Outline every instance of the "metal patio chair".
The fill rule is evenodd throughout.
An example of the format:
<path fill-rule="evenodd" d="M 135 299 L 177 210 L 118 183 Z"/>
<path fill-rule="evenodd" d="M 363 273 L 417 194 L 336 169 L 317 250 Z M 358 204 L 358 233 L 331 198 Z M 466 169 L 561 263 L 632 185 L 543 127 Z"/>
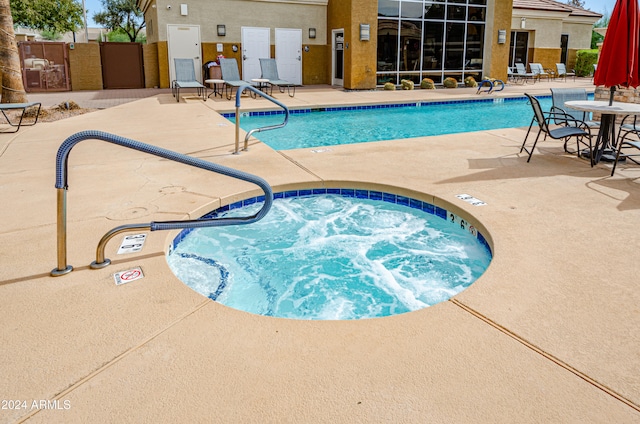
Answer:
<path fill-rule="evenodd" d="M 629 138 L 631 135 L 635 135 L 636 137 L 640 137 L 640 123 L 636 124 L 636 117 L 633 115 L 633 124 L 630 123 L 625 125 L 633 126 L 636 129 L 627 129 L 622 136 L 622 126 L 620 127 L 620 131 L 617 143 L 617 149 L 616 158 L 613 164 L 611 175 L 612 177 L 614 175 L 617 165 L 620 160 L 628 159 L 633 162 L 640 165 L 640 159 L 633 159 L 636 157 L 640 157 L 640 139 L 638 138 L 633 139 Z M 630 153 L 623 152 L 623 149 L 629 149 L 629 148 L 638 150 L 638 152 Z M 625 119 L 629 118 L 631 116 L 627 116 Z"/>
<path fill-rule="evenodd" d="M 531 129 L 530 125 L 520 150 L 520 154 L 524 151 L 528 153 L 528 157 L 527 162 L 529 162 L 533 152 L 541 134 L 548 136 L 555 140 L 564 140 L 564 150 L 569 153 L 567 148 L 567 144 L 570 139 L 575 137 L 576 141 L 576 152 L 580 158 L 583 154 L 580 148 L 580 144 L 584 145 L 588 149 L 591 166 L 594 166 L 592 150 L 591 136 L 585 123 L 571 117 L 571 116 L 561 112 L 543 112 L 542 108 L 537 98 L 526 93 L 534 113 L 533 119 L 538 125 L 539 129 L 533 144 L 529 149 L 525 146 Z M 573 124 L 551 129 L 551 126 L 556 118 Z M 588 143 L 584 141 L 585 137 L 588 141 Z"/>
<path fill-rule="evenodd" d="M 554 116 L 554 123 L 558 125 L 571 125 L 575 126 L 577 122 L 584 122 L 589 130 L 590 135 L 593 129 L 597 134 L 597 132 L 602 124 L 598 121 L 594 121 L 590 119 L 590 112 L 580 111 L 565 106 L 566 101 L 588 100 L 588 96 L 585 89 L 575 88 L 551 88 L 552 98 L 552 105 L 551 112 L 559 112 L 571 117 L 570 121 L 563 119 L 562 115 Z"/>
<path fill-rule="evenodd" d="M 612 177 L 615 172 L 616 166 L 619 160 L 627 158 L 631 161 L 637 164 L 640 164 L 639 160 L 632 158 L 640 155 L 640 152 L 631 154 L 622 152 L 623 149 L 634 148 L 640 150 L 640 121 L 636 115 L 626 115 L 623 119 L 619 127 L 618 134 L 616 141 L 616 159 L 613 164 L 613 168 L 611 174 Z"/>

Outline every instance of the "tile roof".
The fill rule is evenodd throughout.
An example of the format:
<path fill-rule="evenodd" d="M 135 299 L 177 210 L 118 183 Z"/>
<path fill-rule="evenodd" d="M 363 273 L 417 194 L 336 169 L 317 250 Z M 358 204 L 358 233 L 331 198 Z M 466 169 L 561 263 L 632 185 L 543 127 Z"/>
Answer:
<path fill-rule="evenodd" d="M 536 10 L 560 12 L 568 12 L 573 16 L 602 17 L 601 14 L 588 10 L 567 4 L 552 0 L 513 0 L 513 9 L 523 9 Z"/>

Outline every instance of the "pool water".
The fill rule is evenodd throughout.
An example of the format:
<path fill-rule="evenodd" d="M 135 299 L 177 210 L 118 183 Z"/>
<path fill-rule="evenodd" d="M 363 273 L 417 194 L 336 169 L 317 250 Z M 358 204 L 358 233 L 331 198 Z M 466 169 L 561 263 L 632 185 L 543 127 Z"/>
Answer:
<path fill-rule="evenodd" d="M 319 111 L 311 110 L 307 113 L 292 113 L 286 127 L 276 130 L 254 133 L 253 136 L 276 150 L 326 146 L 447 134 L 528 126 L 533 115 L 531 106 L 527 102 L 526 98 L 508 99 L 501 98 L 490 101 L 458 101 L 454 102 L 418 103 L 419 106 L 387 107 L 390 105 L 370 106 L 366 109 L 327 111 Z M 264 112 L 255 112 L 248 116 L 241 116 L 240 123 L 241 128 L 246 131 L 257 128 L 282 123 L 284 115 L 258 115 Z M 544 110 L 551 110 L 551 96 L 544 97 L 538 97 Z M 234 122 L 236 118 L 229 118 Z"/>
<path fill-rule="evenodd" d="M 446 300 L 468 287 L 485 271 L 491 261 L 491 254 L 486 243 L 473 231 L 449 220 L 446 211 L 428 204 L 411 200 L 414 208 L 389 201 L 354 198 L 331 194 L 277 198 L 270 212 L 259 222 L 244 226 L 205 228 L 190 231 L 181 237 L 167 257 L 170 267 L 181 280 L 201 294 L 230 307 L 261 315 L 298 319 L 356 319 L 388 316 L 418 310 Z M 257 204 L 225 212 L 219 216 L 243 215 L 258 209 L 262 204 Z M 396 199 L 408 199 L 392 195 Z"/>

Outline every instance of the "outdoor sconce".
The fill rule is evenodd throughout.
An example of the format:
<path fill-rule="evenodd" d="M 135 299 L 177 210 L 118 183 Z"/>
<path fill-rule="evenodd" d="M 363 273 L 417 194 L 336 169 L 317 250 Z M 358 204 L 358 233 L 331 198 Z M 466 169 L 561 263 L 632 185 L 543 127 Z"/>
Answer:
<path fill-rule="evenodd" d="M 222 37 L 226 36 L 226 28 L 224 24 L 220 25 L 217 25 L 217 35 Z"/>
<path fill-rule="evenodd" d="M 505 44 L 506 42 L 506 30 L 498 30 L 498 44 Z"/>
<path fill-rule="evenodd" d="M 309 28 L 309 38 L 311 39 L 315 39 L 316 37 L 316 28 Z"/>
<path fill-rule="evenodd" d="M 360 24 L 360 40 L 363 41 L 369 41 L 370 39 L 370 25 L 368 24 Z"/>
<path fill-rule="evenodd" d="M 526 25 L 526 19 L 527 18 L 523 17 L 521 19 L 520 25 L 521 29 L 525 29 Z"/>

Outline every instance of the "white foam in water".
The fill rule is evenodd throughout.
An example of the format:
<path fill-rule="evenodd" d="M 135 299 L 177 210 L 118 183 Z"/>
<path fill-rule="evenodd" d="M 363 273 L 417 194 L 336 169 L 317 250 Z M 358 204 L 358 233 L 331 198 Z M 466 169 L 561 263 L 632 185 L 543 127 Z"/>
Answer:
<path fill-rule="evenodd" d="M 378 317 L 418 310 L 445 300 L 465 289 L 483 273 L 491 260 L 489 252 L 469 233 L 439 217 L 411 208 L 385 202 L 341 197 L 336 194 L 276 199 L 271 210 L 264 219 L 251 225 L 197 229 L 188 234 L 167 257 L 171 268 L 187 285 L 200 293 L 228 306 L 258 314 L 299 319 L 356 319 Z M 261 203 L 228 212 L 228 216 L 245 215 L 260 208 Z"/>

